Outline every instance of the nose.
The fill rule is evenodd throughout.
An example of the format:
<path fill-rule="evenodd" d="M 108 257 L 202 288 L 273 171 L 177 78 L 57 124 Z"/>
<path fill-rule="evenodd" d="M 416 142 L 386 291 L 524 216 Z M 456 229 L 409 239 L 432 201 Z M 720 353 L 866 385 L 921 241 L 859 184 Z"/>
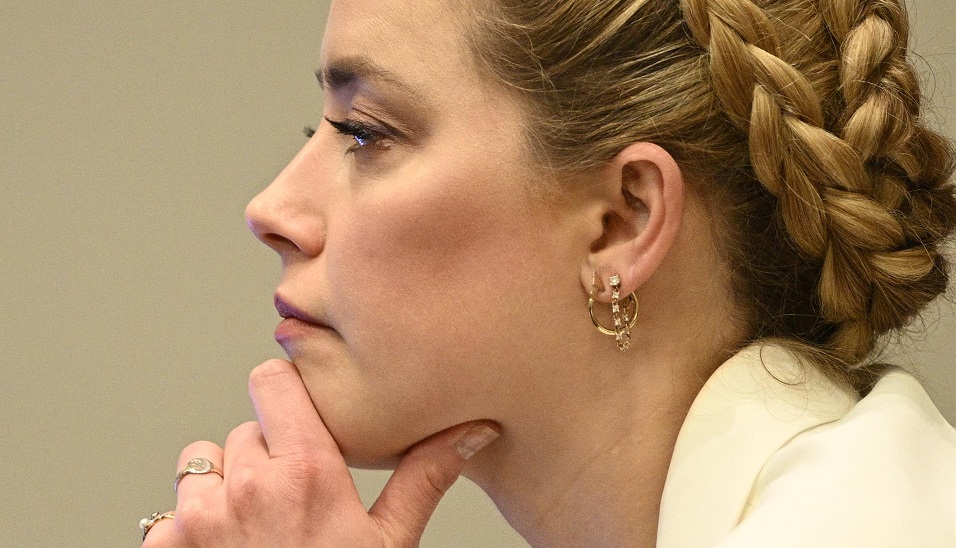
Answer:
<path fill-rule="evenodd" d="M 310 168 L 303 149 L 270 185 L 251 200 L 246 207 L 245 216 L 247 224 L 258 239 L 281 255 L 285 261 L 289 254 L 298 253 L 310 257 L 319 256 L 324 246 L 325 232 L 321 205 L 319 201 L 318 174 L 316 169 Z"/>

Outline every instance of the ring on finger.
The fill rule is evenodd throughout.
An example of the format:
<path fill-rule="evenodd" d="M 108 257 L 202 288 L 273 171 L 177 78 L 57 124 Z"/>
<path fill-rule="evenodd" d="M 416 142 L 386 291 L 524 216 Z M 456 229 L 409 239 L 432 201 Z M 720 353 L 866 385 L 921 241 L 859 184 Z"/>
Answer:
<path fill-rule="evenodd" d="M 174 492 L 178 493 L 178 486 L 183 477 L 190 474 L 204 474 L 213 473 L 223 477 L 222 471 L 218 469 L 212 461 L 203 457 L 190 459 L 178 473 L 174 482 Z"/>
<path fill-rule="evenodd" d="M 148 517 L 141 520 L 139 525 L 143 532 L 142 538 L 145 542 L 146 537 L 150 530 L 155 524 L 164 519 L 174 519 L 175 517 L 174 512 L 164 512 L 166 513 L 155 512 Z"/>

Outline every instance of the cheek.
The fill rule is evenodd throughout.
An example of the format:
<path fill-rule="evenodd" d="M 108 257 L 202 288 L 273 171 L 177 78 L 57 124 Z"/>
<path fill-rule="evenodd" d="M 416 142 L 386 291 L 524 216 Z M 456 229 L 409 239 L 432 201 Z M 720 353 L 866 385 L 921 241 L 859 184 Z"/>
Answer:
<path fill-rule="evenodd" d="M 403 334 L 416 325 L 423 327 L 439 321 L 448 329 L 448 323 L 456 324 L 475 316 L 475 308 L 486 308 L 516 274 L 523 247 L 529 245 L 530 217 L 515 187 L 510 193 L 506 182 L 484 184 L 453 178 L 432 176 L 424 183 L 413 183 L 375 189 L 356 200 L 348 218 L 343 223 L 340 240 L 329 244 L 330 278 L 333 292 L 361 306 L 341 310 L 344 319 L 361 331 L 367 325 Z M 374 321 L 369 321 L 374 310 L 382 312 Z M 481 301 L 470 296 L 481 295 Z"/>
<path fill-rule="evenodd" d="M 326 252 L 330 290 L 334 296 L 333 313 L 351 356 L 350 389 L 375 407 L 382 424 L 399 420 L 405 430 L 409 441 L 414 441 L 445 427 L 478 417 L 480 402 L 490 401 L 484 391 L 496 386 L 499 368 L 486 365 L 513 351 L 522 330 L 508 326 L 527 317 L 527 309 L 513 302 L 515 278 L 530 268 L 526 262 L 532 218 L 515 193 L 476 186 L 469 181 L 432 177 L 427 184 L 412 184 L 371 190 L 355 200 L 328 241 Z"/>

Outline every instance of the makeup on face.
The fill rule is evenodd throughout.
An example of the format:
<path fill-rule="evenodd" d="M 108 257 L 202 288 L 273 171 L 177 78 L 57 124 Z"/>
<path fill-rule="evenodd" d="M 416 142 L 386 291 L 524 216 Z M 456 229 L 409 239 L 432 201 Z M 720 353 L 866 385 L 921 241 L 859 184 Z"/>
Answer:
<path fill-rule="evenodd" d="M 326 94 L 326 109 L 330 114 L 326 118 L 338 123 L 348 122 L 350 114 L 357 113 L 373 120 L 381 127 L 383 133 L 411 142 L 424 140 L 430 132 L 428 121 L 431 117 L 430 101 L 424 92 L 406 81 L 397 73 L 380 66 L 364 55 L 331 60 L 322 68 L 316 71 L 317 82 Z M 353 131 L 342 131 L 341 125 L 335 128 L 341 132 L 361 137 L 353 124 Z"/>

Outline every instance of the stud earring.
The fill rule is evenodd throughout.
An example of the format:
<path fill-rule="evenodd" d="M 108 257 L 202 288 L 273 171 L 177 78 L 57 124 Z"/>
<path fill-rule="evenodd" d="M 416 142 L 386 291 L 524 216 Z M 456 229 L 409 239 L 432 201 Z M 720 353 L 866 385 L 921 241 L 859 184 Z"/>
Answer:
<path fill-rule="evenodd" d="M 614 329 L 609 329 L 600 324 L 594 315 L 595 290 L 601 289 L 594 282 L 592 277 L 592 284 L 593 288 L 589 295 L 589 314 L 593 325 L 603 334 L 615 336 L 618 347 L 623 353 L 630 347 L 631 339 L 630 330 L 636 322 L 639 306 L 636 294 L 632 292 L 622 303 L 620 296 L 621 281 L 619 275 L 614 275 L 609 278 L 609 282 L 612 292 L 612 301 L 611 305 Z"/>

